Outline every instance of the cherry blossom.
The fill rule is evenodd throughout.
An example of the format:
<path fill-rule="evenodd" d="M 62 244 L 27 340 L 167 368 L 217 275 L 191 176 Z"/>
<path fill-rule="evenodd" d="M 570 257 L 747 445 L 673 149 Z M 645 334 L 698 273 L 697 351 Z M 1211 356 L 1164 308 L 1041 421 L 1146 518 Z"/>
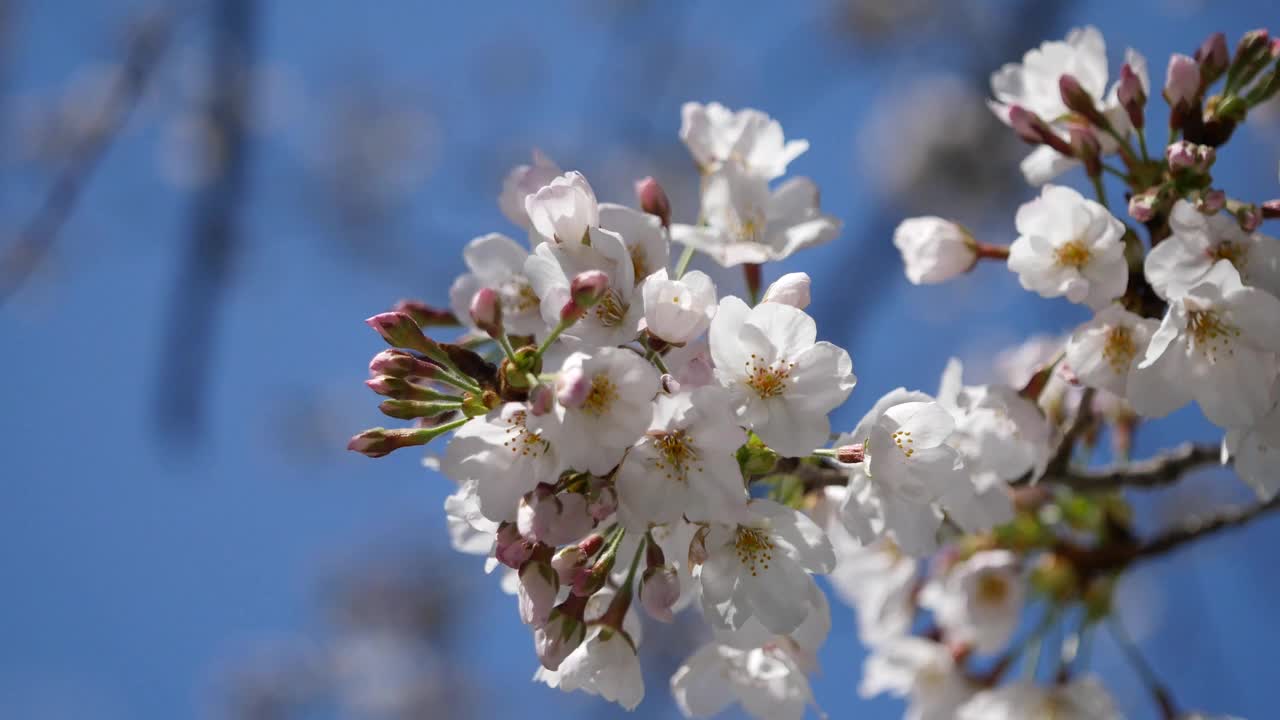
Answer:
<path fill-rule="evenodd" d="M 735 112 L 718 103 L 701 104 L 690 102 L 683 105 L 681 115 L 682 119 L 679 135 L 703 173 L 711 173 L 730 161 L 739 165 L 747 174 L 768 181 L 783 175 L 789 162 L 807 150 L 810 144 L 804 140 L 786 141 L 779 123 L 758 110 L 747 108 Z"/>
<path fill-rule="evenodd" d="M 907 277 L 913 284 L 931 284 L 944 282 L 968 271 L 978 261 L 976 243 L 970 234 L 961 226 L 938 217 L 927 216 L 907 219 L 900 223 L 894 233 L 893 242 L 902 256 Z"/>
<path fill-rule="evenodd" d="M 1173 207 L 1169 220 L 1171 235 L 1150 250 L 1144 264 L 1145 277 L 1163 298 L 1172 299 L 1181 296 L 1204 279 L 1217 261 L 1226 259 L 1237 269 L 1244 284 L 1258 287 L 1276 295 L 1280 295 L 1280 241 L 1260 234 L 1243 232 L 1236 218 L 1228 213 L 1204 214 L 1188 201 L 1180 200 Z"/>
<path fill-rule="evenodd" d="M 521 335 L 535 335 L 544 331 L 544 323 L 539 312 L 539 299 L 523 270 L 529 253 L 513 239 L 498 233 L 491 233 L 472 240 L 463 251 L 464 260 L 470 272 L 457 278 L 450 289 L 450 306 L 455 316 L 472 325 L 469 307 L 476 292 L 483 288 L 490 288 L 496 291 L 502 308 L 503 320 L 510 332 Z"/>
<path fill-rule="evenodd" d="M 1130 375 L 1140 362 L 1153 334 L 1159 326 L 1159 322 L 1130 313 L 1117 303 L 1100 310 L 1093 319 L 1077 328 L 1070 337 L 1065 348 L 1066 363 L 1082 384 L 1110 392 L 1121 397 L 1126 397 Z"/>
<path fill-rule="evenodd" d="M 1018 274 L 1022 286 L 1045 297 L 1065 296 L 1072 302 L 1083 303 L 1095 309 L 1104 307 L 1124 292 L 1128 281 L 1128 270 L 1124 255 L 1124 225 L 1098 203 L 1086 199 L 1073 189 L 1061 186 L 1045 185 L 1039 198 L 1020 207 L 1015 218 L 1019 236 L 1010 247 L 1008 263 L 1010 270 Z"/>

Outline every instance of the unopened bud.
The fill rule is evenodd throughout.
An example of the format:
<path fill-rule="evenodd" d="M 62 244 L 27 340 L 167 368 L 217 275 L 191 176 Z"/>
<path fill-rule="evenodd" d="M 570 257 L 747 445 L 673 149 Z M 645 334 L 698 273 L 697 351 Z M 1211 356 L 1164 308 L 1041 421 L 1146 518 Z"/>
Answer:
<path fill-rule="evenodd" d="M 1147 222 L 1155 218 L 1159 213 L 1164 200 L 1165 193 L 1162 187 L 1153 187 L 1132 196 L 1129 201 L 1128 210 L 1130 216 L 1140 222 Z"/>
<path fill-rule="evenodd" d="M 1144 116 L 1147 97 L 1140 78 L 1127 62 L 1121 69 L 1120 75 L 1116 90 L 1118 100 L 1126 112 L 1134 128 L 1140 130 L 1144 127 Z"/>
<path fill-rule="evenodd" d="M 533 554 L 534 544 L 522 536 L 514 523 L 506 522 L 500 524 L 495 537 L 495 558 L 504 565 L 513 569 L 519 569 Z"/>
<path fill-rule="evenodd" d="M 448 359 L 443 350 L 435 341 L 426 337 L 419 326 L 408 314 L 396 312 L 388 312 L 369 317 L 365 322 L 378 333 L 390 346 L 414 350 L 437 360 Z"/>
<path fill-rule="evenodd" d="M 605 272 L 598 270 L 590 270 L 581 273 L 574 277 L 571 283 L 570 290 L 573 303 L 585 310 L 590 308 L 602 299 L 609 288 L 610 283 L 609 277 Z"/>
<path fill-rule="evenodd" d="M 449 413 L 457 411 L 461 408 L 461 403 L 454 401 L 428 401 L 397 399 L 388 399 L 379 404 L 379 408 L 382 413 L 390 417 L 407 420 L 419 418 L 434 418 Z"/>
<path fill-rule="evenodd" d="M 1030 577 L 1030 582 L 1035 589 L 1056 601 L 1064 602 L 1074 597 L 1078 590 L 1078 578 L 1074 568 L 1068 560 L 1056 554 L 1048 553 L 1042 555 L 1040 561 L 1032 570 Z"/>
<path fill-rule="evenodd" d="M 572 587 L 572 594 L 587 597 L 593 595 L 604 586 L 612 570 L 616 560 L 616 555 L 612 553 L 607 553 L 601 557 L 585 571 L 577 574 Z"/>
<path fill-rule="evenodd" d="M 551 485 L 539 484 L 534 490 L 522 497 L 517 510 L 517 528 L 523 536 L 553 546 L 558 546 L 584 536 L 591 530 L 595 523 L 587 508 L 587 499 L 582 493 L 570 492 L 553 493 Z"/>
<path fill-rule="evenodd" d="M 400 301 L 393 307 L 391 311 L 407 314 L 421 327 L 447 327 L 458 326 L 460 323 L 450 310 L 431 306 L 416 300 L 405 299 Z"/>
<path fill-rule="evenodd" d="M 863 462 L 865 458 L 865 450 L 862 443 L 841 446 L 836 449 L 836 460 L 841 463 L 850 464 L 855 464 Z"/>
<path fill-rule="evenodd" d="M 642 576 L 639 594 L 641 605 L 650 616 L 664 623 L 670 623 L 673 619 L 672 609 L 680 598 L 680 585 L 678 573 L 675 568 L 669 565 L 650 567 L 645 570 Z"/>
<path fill-rule="evenodd" d="M 546 384 L 539 384 L 530 390 L 528 397 L 528 405 L 530 414 L 536 417 L 546 415 L 553 409 L 555 400 L 555 393 L 551 386 Z"/>
<path fill-rule="evenodd" d="M 1200 92 L 1200 75 L 1199 66 L 1193 58 L 1180 54 L 1174 54 L 1171 58 L 1167 70 L 1163 96 L 1170 106 L 1176 113 L 1185 111 L 1193 105 Z"/>
<path fill-rule="evenodd" d="M 1098 177 L 1102 171 L 1101 148 L 1097 135 L 1090 128 L 1073 125 L 1069 130 L 1070 141 L 1074 156 L 1084 164 L 1086 172 L 1089 177 Z"/>
<path fill-rule="evenodd" d="M 640 208 L 645 212 L 660 218 L 663 227 L 668 227 L 671 219 L 671 207 L 669 199 L 662 186 L 652 177 L 645 177 L 635 183 L 635 190 Z"/>
<path fill-rule="evenodd" d="M 396 429 L 374 428 L 365 431 L 353 437 L 348 444 L 348 450 L 360 453 L 373 458 L 382 457 L 400 448 L 424 445 L 445 432 L 455 428 L 457 424 L 451 423 L 445 425 L 427 428 L 402 428 Z"/>
<path fill-rule="evenodd" d="M 1266 219 L 1275 219 L 1280 218 L 1280 199 L 1265 201 L 1261 206 L 1262 216 Z"/>
<path fill-rule="evenodd" d="M 670 395 L 674 395 L 680 392 L 681 386 L 680 382 L 671 374 L 663 374 L 660 379 L 661 392 Z"/>
<path fill-rule="evenodd" d="M 494 338 L 502 335 L 503 331 L 501 303 L 498 294 L 494 289 L 485 287 L 480 289 L 473 296 L 469 308 L 469 312 L 472 322 L 482 331 Z"/>
<path fill-rule="evenodd" d="M 394 349 L 388 349 L 380 352 L 373 357 L 369 365 L 369 371 L 372 376 L 387 376 L 403 378 L 411 374 L 421 361 L 408 353 Z"/>
<path fill-rule="evenodd" d="M 588 562 L 603 547 L 604 537 L 598 534 L 593 534 L 575 545 L 564 547 L 553 556 L 551 564 L 556 571 L 562 584 L 571 585 L 576 579 L 578 574 L 585 571 Z"/>
<path fill-rule="evenodd" d="M 1224 191 L 1215 189 L 1204 192 L 1196 201 L 1196 207 L 1199 212 L 1208 215 L 1216 214 L 1226 206 L 1227 197 Z"/>
<path fill-rule="evenodd" d="M 572 596 L 553 610 L 547 622 L 543 625 L 534 629 L 535 649 L 542 666 L 548 670 L 554 671 L 558 669 L 565 658 L 583 642 L 586 632 L 586 625 L 582 620 L 582 611 L 578 608 L 576 615 L 565 606 L 576 605 L 585 606 L 585 598 Z"/>
<path fill-rule="evenodd" d="M 590 516 L 598 522 L 606 519 L 616 512 L 618 503 L 616 491 L 612 482 L 599 478 L 593 478 L 589 490 L 587 510 Z"/>
<path fill-rule="evenodd" d="M 1205 40 L 1195 54 L 1195 58 L 1199 65 L 1202 86 L 1202 90 L 1213 84 L 1226 70 L 1230 63 L 1230 55 L 1225 34 L 1216 31 Z"/>
<path fill-rule="evenodd" d="M 1072 151 L 1069 145 L 1041 118 L 1037 114 L 1018 105 L 1012 105 L 1008 111 L 1008 118 L 1011 128 L 1027 143 L 1035 145 L 1047 144 L 1060 153 L 1067 156 L 1072 156 Z"/>
<path fill-rule="evenodd" d="M 436 391 L 429 387 L 413 383 L 404 378 L 382 375 L 365 381 L 366 386 L 378 394 L 387 397 L 400 400 L 438 401 L 449 401 L 456 402 L 461 399 L 456 396 Z"/>
<path fill-rule="evenodd" d="M 1216 151 L 1211 147 L 1182 140 L 1173 143 L 1166 148 L 1166 159 L 1170 170 L 1174 172 L 1189 170 L 1201 174 L 1206 173 L 1212 165 L 1216 158 Z"/>
<path fill-rule="evenodd" d="M 810 291 L 811 281 L 809 276 L 802 272 L 793 272 L 784 275 L 774 282 L 766 289 L 761 302 L 772 302 L 790 305 L 802 310 L 806 308 L 811 302 L 811 295 Z"/>
<path fill-rule="evenodd" d="M 1240 226 L 1243 231 L 1247 233 L 1252 233 L 1256 231 L 1261 223 L 1263 218 L 1262 211 L 1258 206 L 1251 204 L 1246 204 L 1239 207 L 1236 211 L 1236 215 Z"/>
<path fill-rule="evenodd" d="M 566 408 L 573 409 L 580 409 L 586 401 L 591 391 L 592 379 L 577 365 L 559 373 L 556 378 L 556 396 L 559 403 Z"/>
<path fill-rule="evenodd" d="M 1059 77 L 1059 90 L 1063 104 L 1069 109 L 1083 117 L 1096 127 L 1104 127 L 1108 122 L 1098 109 L 1092 96 L 1084 89 L 1076 78 L 1070 74 L 1064 74 Z"/>

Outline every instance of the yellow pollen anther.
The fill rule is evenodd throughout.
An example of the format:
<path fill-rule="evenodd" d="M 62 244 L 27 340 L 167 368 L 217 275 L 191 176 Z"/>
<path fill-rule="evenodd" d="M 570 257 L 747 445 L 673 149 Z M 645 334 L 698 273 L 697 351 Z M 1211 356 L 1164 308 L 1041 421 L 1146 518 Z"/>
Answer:
<path fill-rule="evenodd" d="M 753 353 L 750 360 L 746 361 L 747 375 L 746 384 L 756 392 L 761 399 L 766 399 L 782 395 L 786 389 L 786 384 L 795 365 L 793 362 L 777 361 L 771 364 L 765 364 L 759 356 Z"/>
<path fill-rule="evenodd" d="M 516 411 L 508 418 L 507 439 L 503 441 L 503 446 L 509 449 L 513 455 L 517 455 L 536 458 L 546 453 L 550 447 L 550 443 L 543 439 L 540 433 L 529 431 L 526 424 L 528 414 L 524 411 Z"/>
<path fill-rule="evenodd" d="M 1054 252 L 1057 265 L 1079 269 L 1088 264 L 1091 258 L 1091 250 L 1080 240 L 1072 240 L 1059 247 Z"/>
<path fill-rule="evenodd" d="M 762 529 L 739 526 L 736 532 L 734 545 L 738 559 L 745 569 L 749 570 L 752 576 L 757 576 L 759 571 L 768 570 L 774 548 L 774 543 Z"/>
<path fill-rule="evenodd" d="M 587 397 L 582 406 L 582 410 L 597 417 L 602 416 L 608 412 L 612 404 L 618 397 L 618 390 L 616 385 L 606 374 L 598 374 L 592 378 L 591 387 Z"/>
<path fill-rule="evenodd" d="M 991 606 L 1004 604 L 1010 590 L 1008 581 L 1000 575 L 988 573 L 980 576 L 977 581 L 976 596 L 981 604 Z"/>
<path fill-rule="evenodd" d="M 1114 372 L 1119 374 L 1127 372 L 1130 365 L 1137 352 L 1137 347 L 1129 327 L 1125 326 L 1116 326 L 1108 331 L 1103 348 L 1103 357 L 1109 364 Z"/>
<path fill-rule="evenodd" d="M 1217 312 L 1210 311 L 1192 311 L 1188 313 L 1187 326 L 1193 347 L 1203 352 L 1211 364 L 1216 362 L 1217 354 L 1224 352 L 1228 355 L 1233 355 L 1232 341 L 1241 336 L 1241 330 L 1223 321 Z"/>
<path fill-rule="evenodd" d="M 597 320 L 606 327 L 615 327 L 621 324 L 626 315 L 626 307 L 622 305 L 620 293 L 613 289 L 609 289 L 594 308 Z"/>
<path fill-rule="evenodd" d="M 657 433 L 652 435 L 654 448 L 658 451 L 659 458 L 654 462 L 655 469 L 662 473 L 666 479 L 687 483 L 690 471 L 702 472 L 703 468 L 699 463 L 699 454 L 690 437 L 683 429 L 669 432 Z"/>

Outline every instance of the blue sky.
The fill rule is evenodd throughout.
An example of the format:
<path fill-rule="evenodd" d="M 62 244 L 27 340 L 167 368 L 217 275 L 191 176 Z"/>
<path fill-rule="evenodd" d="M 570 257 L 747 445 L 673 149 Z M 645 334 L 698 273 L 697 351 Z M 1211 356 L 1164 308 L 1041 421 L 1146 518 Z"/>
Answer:
<path fill-rule="evenodd" d="M 316 583 L 331 572 L 389 544 L 436 545 L 440 581 L 466 584 L 469 605 L 454 663 L 477 679 L 481 716 L 520 710 L 528 717 L 611 716 L 611 709 L 526 682 L 537 662 L 512 600 L 483 578 L 477 563 L 448 553 L 441 504 L 451 484 L 422 470 L 411 452 L 374 462 L 343 451 L 346 436 L 382 421 L 360 381 L 380 342 L 360 321 L 404 296 L 442 302 L 469 237 L 508 227 L 493 202 L 505 167 L 523 161 L 533 145 L 589 175 L 602 198 L 627 202 L 632 175 L 608 175 L 617 166 L 686 187 L 694 170 L 675 163 L 679 104 L 689 98 L 760 107 L 814 147 L 791 167 L 819 182 L 827 211 L 847 221 L 843 237 L 767 271 L 811 273 L 820 335 L 850 349 L 860 383 L 834 424 L 848 427 L 885 391 L 899 385 L 932 390 L 949 354 L 977 362 L 987 353 L 1032 332 L 1064 332 L 1082 319 L 1080 309 L 1028 295 L 1000 268 L 985 268 L 948 287 L 910 289 L 896 265 L 849 267 L 849 254 L 860 245 L 890 241 L 858 232 L 880 198 L 857 160 L 857 133 L 871 107 L 891 100 L 902 77 L 937 69 L 955 49 L 891 56 L 854 52 L 823 30 L 825 3 L 786 3 L 749 13 L 730 2 L 708 2 L 674 13 L 669 26 L 644 13 L 644 27 L 601 17 L 589 3 L 350 3 L 279 0 L 265 4 L 259 58 L 291 92 L 278 127 L 255 137 L 245 243 L 217 325 L 188 330 L 216 336 L 210 375 L 196 378 L 209 402 L 196 443 L 157 429 L 154 410 L 174 273 L 185 244 L 190 196 L 167 179 L 161 155 L 176 114 L 172 93 L 144 106 L 102 165 L 40 274 L 0 312 L 0 430 L 5 438 L 0 509 L 0 708 L 13 717 L 104 719 L 214 716 L 222 674 L 258 649 L 324 632 Z M 1280 534 L 1276 523 L 1262 523 L 1141 569 L 1122 589 L 1123 608 L 1157 668 L 1185 705 L 1262 718 L 1273 707 L 1267 680 L 1280 634 L 1268 613 L 1277 582 L 1265 552 Z M 422 121 L 421 166 L 388 227 L 356 229 L 338 241 L 308 171 L 324 155 L 325 96 L 355 87 L 380 89 L 406 99 Z M 20 6 L 7 57 L 4 110 L 61 90 L 87 61 L 110 61 L 117 22 L 137 3 L 59 0 Z M 1195 4 L 1143 1 L 1130 3 L 1075 2 L 1054 25 L 1053 38 L 1084 22 L 1102 28 L 1115 65 L 1126 42 L 1148 55 L 1158 85 L 1169 52 L 1189 52 L 1214 28 L 1234 37 L 1268 19 L 1268 3 Z M 862 659 L 848 609 L 834 604 L 835 623 L 814 692 L 831 717 L 896 718 L 901 705 L 889 700 L 860 701 L 851 692 Z M 1218 178 L 1229 190 L 1258 201 L 1276 194 L 1277 130 L 1248 126 L 1218 162 Z M 1147 527 L 1194 510 L 1205 498 L 1245 500 L 1233 478 L 1211 473 L 1192 488 L 1139 502 Z M 9 135 L 1 209 L 8 230 L 29 214 L 47 175 L 19 163 L 22 142 Z M 676 80 L 642 103 L 628 96 L 629 79 L 650 69 L 617 64 L 644 43 L 672 43 Z M 1104 641 L 1093 659 L 1133 718 L 1152 714 L 1129 670 Z M 1216 439 L 1193 409 L 1142 432 L 1139 455 L 1189 437 Z M 621 140 L 652 134 L 663 160 L 626 156 Z M 647 688 L 658 715 L 669 697 L 660 677 Z M 187 29 L 174 57 L 188 57 L 202 37 Z M 858 290 L 872 274 L 891 274 L 872 298 Z M 997 242 L 1012 238 L 1012 214 L 991 226 Z M 998 19 L 1006 3 L 993 0 L 973 6 Z M 677 212 L 691 212 L 694 200 L 676 196 Z"/>

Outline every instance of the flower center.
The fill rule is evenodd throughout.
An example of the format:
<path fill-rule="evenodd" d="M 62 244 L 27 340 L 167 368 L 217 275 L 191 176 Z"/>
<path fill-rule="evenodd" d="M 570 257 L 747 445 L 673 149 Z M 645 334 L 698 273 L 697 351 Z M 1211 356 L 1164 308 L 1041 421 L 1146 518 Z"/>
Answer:
<path fill-rule="evenodd" d="M 598 322 L 605 327 L 615 327 L 621 324 L 626 314 L 626 308 L 622 305 L 620 293 L 613 289 L 609 289 L 594 308 Z"/>
<path fill-rule="evenodd" d="M 513 313 L 523 313 L 538 307 L 540 300 L 528 282 L 519 277 L 512 277 L 497 288 L 498 293 L 504 310 Z"/>
<path fill-rule="evenodd" d="M 986 574 L 979 577 L 976 590 L 976 598 L 981 604 L 989 606 L 1001 606 L 1009 595 L 1009 584 L 1005 578 L 996 574 Z"/>
<path fill-rule="evenodd" d="M 513 413 L 508 419 L 507 438 L 503 443 L 512 453 L 531 458 L 536 458 L 546 453 L 550 447 L 550 443 L 543 439 L 540 433 L 529 431 L 526 424 L 528 414 L 522 410 Z"/>
<path fill-rule="evenodd" d="M 892 434 L 892 438 L 900 451 L 909 459 L 914 453 L 914 448 L 910 447 L 914 442 L 910 431 L 897 431 Z"/>
<path fill-rule="evenodd" d="M 1080 240 L 1072 240 L 1057 248 L 1054 252 L 1056 263 L 1060 266 L 1079 269 L 1088 264 L 1091 258 L 1091 253 L 1088 247 Z"/>
<path fill-rule="evenodd" d="M 699 459 L 698 451 L 688 434 L 683 429 L 653 435 L 653 444 L 659 455 L 654 464 L 656 469 L 664 474 L 666 479 L 687 483 L 690 470 L 702 472 L 702 467 L 697 464 Z"/>
<path fill-rule="evenodd" d="M 602 416 L 608 412 L 612 404 L 618 397 L 618 390 L 616 385 L 606 374 L 600 374 L 593 377 L 588 395 L 582 406 L 582 410 L 597 417 Z"/>
<path fill-rule="evenodd" d="M 759 570 L 768 570 L 774 548 L 774 544 L 763 529 L 738 526 L 734 546 L 739 560 L 743 567 L 749 570 L 752 576 L 757 576 Z"/>
<path fill-rule="evenodd" d="M 1106 336 L 1103 349 L 1103 356 L 1115 373 L 1120 374 L 1126 372 L 1137 352 L 1137 347 L 1129 327 L 1125 326 L 1118 326 L 1109 330 Z"/>
<path fill-rule="evenodd" d="M 1210 258 L 1214 261 L 1226 259 L 1239 271 L 1242 271 L 1242 267 L 1246 264 L 1248 252 L 1248 247 L 1243 244 L 1234 242 L 1230 240 L 1223 240 L 1210 249 L 1208 253 Z"/>
<path fill-rule="evenodd" d="M 1240 330 L 1224 322 L 1217 312 L 1210 311 L 1190 311 L 1187 325 L 1193 346 L 1205 354 L 1211 364 L 1216 362 L 1216 354 L 1225 351 L 1227 355 L 1233 354 L 1232 341 L 1241 335 Z"/>
<path fill-rule="evenodd" d="M 746 360 L 747 374 L 746 384 L 755 391 L 762 400 L 782 395 L 786 389 L 786 383 L 796 363 L 781 361 L 766 365 L 759 356 L 753 353 L 750 360 Z"/>

